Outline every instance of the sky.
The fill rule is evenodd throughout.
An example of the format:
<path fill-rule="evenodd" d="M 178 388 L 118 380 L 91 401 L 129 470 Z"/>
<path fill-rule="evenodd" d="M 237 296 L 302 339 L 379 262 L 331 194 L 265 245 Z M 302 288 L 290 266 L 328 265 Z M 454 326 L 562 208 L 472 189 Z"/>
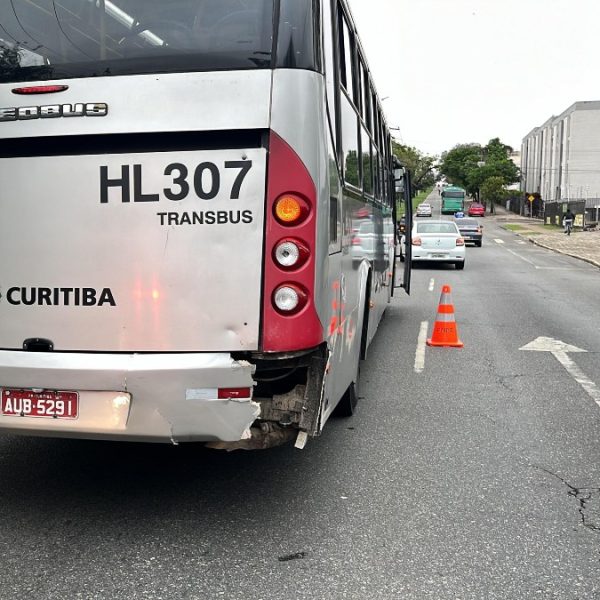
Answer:
<path fill-rule="evenodd" d="M 596 0 L 348 0 L 380 98 L 385 98 L 383 106 L 389 126 L 400 128 L 394 134 L 397 140 L 430 154 L 438 155 L 460 143 L 486 143 L 495 136 L 518 151 L 524 136 L 554 115 L 559 115 L 576 101 L 600 100 L 600 2 Z"/>

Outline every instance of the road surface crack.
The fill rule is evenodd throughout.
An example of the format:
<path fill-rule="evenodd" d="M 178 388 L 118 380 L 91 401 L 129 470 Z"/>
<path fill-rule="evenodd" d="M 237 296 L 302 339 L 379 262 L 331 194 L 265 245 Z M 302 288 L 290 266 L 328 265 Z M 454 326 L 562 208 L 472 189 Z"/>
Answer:
<path fill-rule="evenodd" d="M 536 468 L 552 476 L 562 482 L 568 489 L 568 495 L 576 499 L 579 505 L 578 511 L 580 515 L 582 525 L 589 530 L 600 534 L 600 514 L 595 519 L 591 514 L 591 505 L 594 500 L 600 502 L 600 487 L 576 487 L 572 485 L 565 479 L 547 469 L 536 465 L 531 465 Z"/>

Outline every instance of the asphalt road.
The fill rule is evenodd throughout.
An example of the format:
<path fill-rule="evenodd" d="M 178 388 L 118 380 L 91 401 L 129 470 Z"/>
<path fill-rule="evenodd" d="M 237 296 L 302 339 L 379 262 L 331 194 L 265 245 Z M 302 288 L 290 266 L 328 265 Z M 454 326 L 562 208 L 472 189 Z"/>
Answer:
<path fill-rule="evenodd" d="M 171 447 L 0 437 L 0 599 L 187 599 L 268 600 L 313 599 L 444 600 L 523 599 L 600 600 L 600 406 L 592 399 L 600 384 L 600 271 L 586 264 L 524 243 L 486 218 L 483 248 L 469 248 L 464 272 L 448 267 L 423 267 L 413 270 L 413 295 L 395 297 L 366 360 L 358 413 L 351 419 L 331 420 L 322 436 L 300 451 L 287 447 L 256 453 L 219 453 L 192 446 Z M 422 373 L 414 372 L 420 323 L 433 324 L 442 284 L 451 284 L 463 349 L 426 349 Z M 552 353 L 519 350 L 542 335 L 589 351 L 568 355 L 576 367 L 569 372 Z"/>

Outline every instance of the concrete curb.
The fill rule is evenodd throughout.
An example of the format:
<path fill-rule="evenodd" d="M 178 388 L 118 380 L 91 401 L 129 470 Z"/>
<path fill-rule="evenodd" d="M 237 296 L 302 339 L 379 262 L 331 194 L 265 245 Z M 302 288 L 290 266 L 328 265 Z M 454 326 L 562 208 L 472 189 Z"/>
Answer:
<path fill-rule="evenodd" d="M 600 262 L 595 260 L 561 250 L 538 241 L 535 236 L 529 236 L 518 231 L 514 231 L 501 225 L 500 226 L 501 228 L 519 237 L 528 241 L 534 245 L 554 252 L 580 260 L 598 268 L 600 268 Z"/>
<path fill-rule="evenodd" d="M 577 259 L 592 265 L 600 269 L 600 262 L 578 255 L 574 254 L 558 249 L 549 246 L 540 242 L 534 238 L 530 237 L 525 237 L 528 241 L 535 245 L 552 251 L 557 253 Z M 524 237 L 523 235 L 519 237 Z"/>

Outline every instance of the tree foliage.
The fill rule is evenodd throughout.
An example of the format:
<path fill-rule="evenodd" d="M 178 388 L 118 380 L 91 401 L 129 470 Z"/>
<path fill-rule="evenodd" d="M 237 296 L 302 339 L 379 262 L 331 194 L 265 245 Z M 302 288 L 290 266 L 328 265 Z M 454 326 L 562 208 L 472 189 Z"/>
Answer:
<path fill-rule="evenodd" d="M 461 144 L 442 154 L 442 158 L 440 166 L 440 171 L 449 181 L 466 189 L 469 194 L 474 195 L 480 194 L 483 185 L 488 179 L 493 178 L 495 183 L 489 185 L 491 190 L 500 180 L 503 187 L 519 181 L 519 169 L 510 158 L 512 148 L 502 143 L 499 138 L 493 138 L 485 147 L 478 144 Z"/>
<path fill-rule="evenodd" d="M 500 176 L 493 176 L 488 178 L 482 183 L 480 191 L 481 197 L 483 201 L 489 204 L 491 212 L 494 212 L 494 205 L 505 199 L 508 193 L 504 186 L 505 186 L 504 179 Z"/>
<path fill-rule="evenodd" d="M 398 158 L 404 167 L 411 171 L 412 177 L 412 185 L 415 193 L 433 186 L 435 182 L 435 174 L 434 169 L 437 162 L 437 157 L 426 155 L 414 147 L 403 145 L 393 141 L 392 143 L 394 155 Z"/>

